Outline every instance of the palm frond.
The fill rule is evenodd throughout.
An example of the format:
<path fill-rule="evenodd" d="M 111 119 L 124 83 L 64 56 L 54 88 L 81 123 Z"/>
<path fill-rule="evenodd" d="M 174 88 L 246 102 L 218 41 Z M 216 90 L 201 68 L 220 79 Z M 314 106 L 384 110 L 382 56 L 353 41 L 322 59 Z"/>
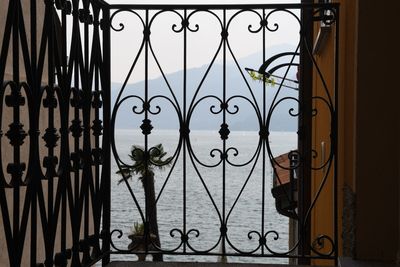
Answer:
<path fill-rule="evenodd" d="M 122 176 L 122 177 L 118 182 L 118 184 L 122 183 L 125 179 L 129 179 L 132 178 L 132 172 L 130 168 L 126 167 L 122 167 L 121 169 L 116 172 L 118 174 Z"/>
<path fill-rule="evenodd" d="M 138 175 L 138 179 L 142 182 L 143 186 L 144 186 L 146 176 L 150 176 L 154 177 L 154 168 L 163 169 L 168 166 L 172 164 L 172 157 L 164 158 L 168 154 L 164 150 L 163 145 L 160 143 L 149 149 L 148 154 L 148 160 L 146 163 L 146 153 L 143 147 L 137 145 L 133 145 L 130 152 L 129 156 L 133 163 L 133 165 L 122 167 L 119 171 L 115 172 L 123 177 L 118 181 L 118 185 L 126 179 L 130 179 L 133 175 Z"/>

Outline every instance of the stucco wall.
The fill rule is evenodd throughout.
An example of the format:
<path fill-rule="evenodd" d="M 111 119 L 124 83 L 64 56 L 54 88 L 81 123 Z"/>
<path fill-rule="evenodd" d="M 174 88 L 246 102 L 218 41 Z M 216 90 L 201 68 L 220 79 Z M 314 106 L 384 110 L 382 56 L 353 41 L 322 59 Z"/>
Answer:
<path fill-rule="evenodd" d="M 354 34 L 355 30 L 354 1 L 334 1 L 340 3 L 340 13 L 338 25 L 341 31 L 336 32 L 335 24 L 331 27 L 324 44 L 318 53 L 314 56 L 333 101 L 335 97 L 335 68 L 335 56 L 339 61 L 338 103 L 334 105 L 338 112 L 338 127 L 337 137 L 338 142 L 337 199 L 339 207 L 343 207 L 344 203 L 344 189 L 353 190 L 354 173 L 354 141 L 354 100 L 355 82 L 354 71 L 355 67 L 354 44 L 355 39 Z M 333 178 L 334 172 L 332 165 L 320 196 L 312 213 L 312 222 L 311 235 L 312 241 L 324 233 L 334 238 L 334 182 Z M 332 129 L 330 123 L 332 118 L 327 106 L 321 101 L 314 101 L 314 107 L 319 111 L 313 119 L 313 147 L 319 155 L 313 160 L 313 166 L 321 166 L 330 153 L 331 133 Z M 342 236 L 342 231 L 348 231 L 342 223 L 343 212 L 349 213 L 349 209 L 344 210 L 339 208 L 337 216 L 338 224 L 338 254 L 343 255 L 343 242 L 347 242 L 348 235 Z M 327 166 L 321 170 L 315 170 L 311 179 L 311 195 L 315 197 L 328 170 Z M 328 99 L 323 83 L 318 71 L 314 68 L 313 77 L 313 94 Z M 334 261 L 314 260 L 313 265 L 333 265 Z M 315 22 L 314 31 L 314 38 L 316 39 L 321 25 Z M 322 251 L 328 253 L 332 247 L 327 244 Z M 339 49 L 336 52 L 335 41 L 337 36 Z M 321 148 L 323 142 L 325 150 Z"/>
<path fill-rule="evenodd" d="M 1 139 L 1 163 L 4 172 L 6 172 L 7 164 L 13 162 L 13 150 L 8 139 L 3 135 Z M 9 258 L 6 241 L 4 234 L 2 215 L 0 210 L 0 266 L 9 266 Z M 30 0 L 21 0 L 26 32 L 27 42 L 30 47 L 31 41 L 31 37 L 30 33 L 32 30 L 30 24 Z M 0 0 L 0 44 L 3 45 L 4 32 L 7 18 L 9 0 Z M 3 108 L 1 111 L 1 131 L 5 134 L 9 129 L 8 125 L 12 122 L 13 110 L 6 106 L 3 98 Z M 4 81 L 13 80 L 13 65 L 12 42 L 12 34 L 7 57 Z M 44 1 L 37 1 L 37 36 L 40 38 L 42 30 L 44 17 Z M 28 266 L 30 257 L 29 249 L 30 245 L 30 241 L 29 237 L 31 232 L 30 225 L 28 223 L 27 232 L 27 237 L 24 243 L 24 250 L 22 266 Z M 10 218 L 12 218 L 13 212 L 13 193 L 12 189 L 5 189 L 6 196 L 8 204 Z M 19 78 L 21 82 L 26 81 L 26 77 L 22 51 L 20 51 L 19 58 L 20 73 Z M 28 162 L 29 138 L 26 138 L 24 144 L 21 148 L 21 157 L 23 162 Z M 39 232 L 38 237 L 38 246 L 37 255 L 39 259 L 44 259 L 44 249 L 39 245 L 43 243 L 43 235 L 40 234 L 41 230 L 34 229 Z M 26 109 L 21 110 L 21 122 L 24 126 L 25 131 L 29 130 L 28 114 Z M 26 194 L 26 188 L 21 187 L 20 196 L 20 212 L 22 210 Z M 43 114 L 43 119 L 40 128 L 45 128 L 47 116 Z M 45 67 L 43 77 L 47 77 L 47 67 Z M 5 94 L 10 94 L 10 89 L 6 89 Z M 10 179 L 9 175 L 5 173 L 6 180 Z M 43 81 L 45 84 L 46 78 Z"/>
<path fill-rule="evenodd" d="M 27 224 L 27 229 L 24 241 L 24 246 L 21 266 L 30 266 L 31 236 L 33 234 L 37 236 L 36 247 L 36 263 L 43 263 L 45 260 L 45 245 L 43 240 L 46 236 L 46 234 L 41 224 L 43 219 L 39 214 L 44 211 L 37 208 L 37 217 L 31 215 L 31 206 L 32 202 L 28 202 L 29 217 L 27 221 L 21 222 Z M 10 141 L 5 134 L 9 130 L 9 126 L 13 121 L 13 108 L 6 107 L 3 95 L 3 105 L 0 116 L 1 120 L 0 127 L 3 134 L 1 137 L 1 157 L 0 159 L 6 181 L 10 181 L 10 176 L 6 171 L 7 165 L 14 162 L 14 153 L 13 148 L 9 143 Z M 31 32 L 36 32 L 37 41 L 36 46 L 39 52 L 42 35 L 42 30 L 44 26 L 44 5 L 45 1 L 36 1 L 37 10 L 36 23 L 36 29 L 32 29 L 30 24 L 31 4 L 32 0 L 20 0 L 23 10 L 23 16 L 28 46 L 31 50 Z M 66 208 L 60 207 L 59 218 L 52 218 L 57 222 L 54 246 L 52 248 L 55 254 L 61 251 L 61 217 L 64 210 L 65 214 L 66 241 L 65 248 L 69 249 L 73 247 L 72 240 L 71 217 L 68 211 L 77 207 L 69 207 L 71 202 L 67 201 Z M 43 166 L 44 157 L 48 155 L 48 149 L 43 138 L 46 130 L 49 126 L 49 109 L 42 104 L 39 115 L 39 127 L 38 131 L 39 151 L 39 163 L 43 173 L 47 172 Z M 87 197 L 89 203 L 87 211 L 84 207 L 81 222 L 81 230 L 77 236 L 75 242 L 85 238 L 85 230 L 89 236 L 94 233 L 92 207 L 92 199 Z M 0 266 L 10 266 L 3 221 L 3 215 L 0 208 Z M 7 15 L 9 0 L 0 0 L 0 44 L 3 45 L 4 31 Z M 22 93 L 25 98 L 25 105 L 20 108 L 20 122 L 24 125 L 23 129 L 27 134 L 33 128 L 35 134 L 37 129 L 29 125 L 26 95 Z M 42 178 L 41 183 L 43 203 L 46 214 L 48 214 L 48 206 L 52 207 L 56 205 L 54 200 L 50 206 L 49 197 L 48 181 Z M 9 45 L 4 81 L 13 80 L 13 63 L 12 44 Z M 13 225 L 14 197 L 14 193 L 13 189 L 7 188 L 4 189 L 6 197 L 11 225 Z M 29 134 L 24 140 L 24 145 L 20 148 L 21 156 L 21 161 L 29 165 L 29 159 L 28 157 L 30 145 Z M 81 170 L 79 176 L 71 179 L 72 195 L 74 197 L 80 194 L 73 189 L 79 188 L 81 191 L 82 185 L 75 187 L 75 181 L 82 183 L 83 180 L 94 179 L 93 177 L 83 177 Z M 57 133 L 60 137 L 60 104 L 54 110 L 54 119 L 52 122 Z M 25 199 L 27 199 L 27 190 L 25 186 L 19 186 L 20 204 L 19 212 L 21 217 Z M 20 82 L 26 81 L 25 68 L 21 51 L 19 59 L 19 67 L 20 71 L 19 78 Z M 44 87 L 48 82 L 48 78 L 47 59 L 47 50 L 45 53 L 44 66 L 41 83 Z M 60 178 L 56 176 L 52 178 L 54 184 L 53 195 L 56 196 L 57 188 L 60 182 Z M 61 140 L 58 140 L 57 145 L 54 149 L 54 154 L 60 162 L 60 148 Z M 70 152 L 75 152 L 74 141 L 71 133 L 69 136 Z M 69 112 L 69 121 L 74 119 L 74 108 L 70 107 Z M 31 221 L 36 221 L 37 225 L 36 229 L 30 229 Z M 45 92 L 41 99 L 34 99 L 43 104 L 43 99 L 47 97 Z M 88 227 L 84 229 L 84 221 L 88 216 Z M 80 145 L 79 149 L 82 149 L 83 137 L 79 138 Z M 11 89 L 7 88 L 4 95 L 9 95 Z M 94 108 L 92 110 L 92 118 L 94 118 Z M 30 177 L 33 179 L 39 179 L 42 177 Z M 30 88 L 29 90 L 38 90 L 38 88 Z M 66 19 L 72 20 L 72 15 Z M 80 89 L 80 85 L 73 85 Z M 77 244 L 73 248 L 78 249 Z M 39 202 L 36 197 L 34 201 Z M 90 131 L 90 127 L 85 128 Z M 69 88 L 63 88 L 65 91 Z M 79 115 L 82 116 L 82 110 Z M 65 125 L 66 128 L 71 125 Z"/>
<path fill-rule="evenodd" d="M 6 181 L 10 181 L 10 175 L 6 173 L 7 165 L 13 162 L 13 148 L 9 143 L 9 139 L 4 135 L 9 129 L 9 124 L 13 122 L 13 109 L 5 105 L 5 101 L 3 96 L 3 108 L 1 111 L 1 130 L 3 133 L 1 140 L 1 162 Z M 44 234 L 39 214 L 37 218 L 37 228 L 32 230 L 37 234 L 37 240 L 36 244 L 37 248 L 36 252 L 37 262 L 44 262 L 45 258 Z M 9 266 L 9 255 L 6 242 L 3 220 L 3 216 L 0 209 L 0 266 Z M 46 128 L 48 127 L 48 114 L 46 109 L 42 107 L 40 113 L 39 128 L 40 134 L 39 138 L 40 146 L 40 162 L 47 153 L 47 149 L 42 138 Z M 39 53 L 42 31 L 44 24 L 44 1 L 37 1 L 36 33 L 38 54 Z M 30 0 L 22 0 L 23 17 L 25 24 L 26 35 L 29 49 L 31 45 L 31 31 L 36 30 L 31 28 L 30 21 L 31 9 Z M 31 241 L 30 239 L 32 232 L 30 228 L 31 218 L 29 218 L 24 242 L 24 246 L 21 266 L 30 266 L 30 253 Z M 0 0 L 0 44 L 3 45 L 4 32 L 7 16 L 9 0 Z M 13 80 L 13 64 L 12 41 L 12 34 L 9 47 L 5 72 L 4 81 Z M 25 132 L 29 131 L 30 125 L 29 125 L 26 95 L 22 93 L 25 98 L 25 104 L 20 110 L 20 121 L 24 126 L 23 128 Z M 5 190 L 11 224 L 13 226 L 13 212 L 14 208 L 13 201 L 14 194 L 13 189 L 7 188 Z M 29 141 L 29 136 L 27 136 L 20 150 L 21 154 L 21 161 L 28 165 Z M 26 81 L 25 67 L 22 52 L 20 49 L 19 62 L 19 67 L 20 71 L 19 78 L 20 82 Z M 21 216 L 25 199 L 27 195 L 26 187 L 20 187 L 20 216 Z M 42 84 L 46 85 L 48 78 L 47 64 L 45 62 L 43 73 Z M 47 202 L 48 191 L 47 188 L 47 181 L 42 181 L 44 201 Z M 59 112 L 57 108 L 55 111 L 55 128 L 60 129 L 59 116 Z M 67 233 L 67 247 L 72 247 L 71 234 Z M 60 242 L 55 242 L 54 251 L 58 252 L 60 249 Z M 54 178 L 54 195 L 56 194 L 58 179 Z M 60 229 L 57 229 L 57 240 L 61 240 L 60 233 Z M 59 145 L 55 149 L 55 155 L 59 154 Z M 8 87 L 5 91 L 5 95 L 11 94 Z M 70 225 L 67 225 L 68 232 L 71 233 Z M 44 61 L 47 62 L 47 56 Z M 69 216 L 67 211 L 67 218 Z"/>
<path fill-rule="evenodd" d="M 400 112 L 398 106 L 400 92 L 397 80 L 400 42 L 398 36 L 398 24 L 397 19 L 400 2 L 394 0 L 382 2 L 371 0 L 340 1 L 340 17 L 341 23 L 339 52 L 340 58 L 339 73 L 340 77 L 339 86 L 339 194 L 346 187 L 356 200 L 352 215 L 356 219 L 353 223 L 346 218 L 342 221 L 344 238 L 338 248 L 345 248 L 345 253 L 356 254 L 344 256 L 355 256 L 355 259 L 393 262 L 400 259 L 400 205 L 400 174 L 399 139 Z M 324 210 L 318 211 L 318 206 L 314 218 L 325 218 L 316 222 L 316 227 L 312 230 L 314 234 L 325 227 L 329 216 Z M 323 52 L 319 59 L 323 70 L 329 67 L 331 56 Z M 343 210 L 346 209 L 344 216 L 348 216 L 349 203 L 342 202 L 343 197 L 339 195 L 339 221 Z M 323 124 L 315 134 L 315 143 L 317 146 L 319 141 L 318 133 L 323 131 Z M 352 228 L 356 231 L 352 233 L 345 232 Z M 349 234 L 353 234 L 355 238 L 349 238 Z M 343 230 L 339 229 L 339 235 Z"/>

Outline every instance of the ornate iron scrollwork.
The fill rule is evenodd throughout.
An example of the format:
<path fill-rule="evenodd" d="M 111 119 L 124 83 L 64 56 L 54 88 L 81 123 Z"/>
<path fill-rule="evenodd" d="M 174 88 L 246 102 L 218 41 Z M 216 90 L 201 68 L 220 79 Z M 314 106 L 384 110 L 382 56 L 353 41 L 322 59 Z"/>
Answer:
<path fill-rule="evenodd" d="M 103 119 L 109 119 L 109 102 L 102 103 L 103 98 L 102 92 L 110 91 L 109 64 L 105 63 L 111 55 L 105 44 L 109 34 L 108 28 L 101 30 L 98 21 L 109 22 L 109 14 L 103 5 L 97 1 L 66 0 L 44 1 L 29 1 L 30 11 L 26 12 L 25 1 L 6 1 L 0 12 L 6 19 L 2 33 L 0 68 L 0 115 L 2 139 L 7 138 L 10 144 L 1 141 L 0 194 L 1 219 L 3 226 L 0 241 L 2 247 L 7 247 L 8 266 L 19 266 L 23 263 L 30 266 L 89 266 L 105 256 L 109 246 L 106 237 L 103 242 L 99 239 L 103 225 L 108 233 L 107 221 L 109 209 L 105 209 L 109 200 L 107 192 L 110 168 L 108 164 L 110 156 L 103 140 L 108 139 L 108 130 L 104 130 Z"/>
<path fill-rule="evenodd" d="M 127 101 L 133 101 L 130 116 L 138 122 L 143 136 L 141 144 L 145 152 L 154 149 L 150 141 L 157 129 L 157 118 L 164 119 L 163 114 L 168 113 L 168 119 L 174 118 L 177 122 L 177 144 L 171 151 L 173 164 L 163 177 L 157 197 L 159 205 L 177 170 L 182 171 L 179 175 L 182 182 L 182 222 L 181 226 L 171 225 L 164 237 L 165 243 L 158 247 L 154 242 L 148 245 L 146 252 L 154 254 L 217 255 L 314 258 L 334 259 L 337 255 L 335 239 L 325 234 L 306 246 L 310 253 L 304 254 L 303 247 L 307 237 L 300 236 L 286 249 L 277 249 L 276 244 L 282 241 L 283 232 L 269 227 L 264 214 L 267 208 L 265 185 L 269 163 L 287 172 L 296 173 L 303 167 L 314 171 L 330 168 L 335 156 L 331 148 L 329 157 L 319 166 L 306 166 L 304 151 L 293 150 L 289 155 L 297 160 L 288 166 L 278 163 L 271 142 L 272 123 L 282 108 L 287 117 L 295 121 L 307 116 L 314 118 L 320 115 L 316 102 L 322 103 L 329 111 L 328 120 L 335 116 L 335 104 L 331 100 L 332 88 L 328 88 L 315 59 L 310 52 L 310 45 L 304 36 L 307 31 L 300 18 L 300 13 L 307 10 L 315 14 L 321 9 L 330 9 L 335 15 L 336 5 L 311 5 L 291 4 L 286 5 L 250 5 L 246 8 L 232 5 L 209 7 L 198 5 L 189 6 L 179 5 L 148 7 L 137 5 L 118 6 L 111 15 L 111 28 L 122 35 L 127 23 L 118 21 L 124 12 L 131 16 L 144 35 L 137 36 L 139 47 L 133 54 L 134 60 L 115 101 L 112 118 L 112 150 L 119 170 L 131 165 L 124 161 L 116 141 L 117 119 L 123 105 L 128 105 Z M 217 45 L 198 83 L 189 86 L 187 61 L 189 56 L 189 36 L 201 33 L 203 25 L 196 19 L 201 15 L 208 16 L 208 23 L 213 23 L 217 33 Z M 163 27 L 173 35 L 182 38 L 183 48 L 177 52 L 183 54 L 183 85 L 177 88 L 167 75 L 154 42 L 157 37 L 156 25 L 168 15 L 170 19 Z M 244 67 L 235 54 L 233 27 L 245 16 L 252 17 L 251 23 L 245 25 L 249 34 L 260 39 L 261 65 L 255 78 L 263 81 L 256 90 L 244 71 L 255 71 Z M 190 227 L 187 202 L 190 197 L 187 183 L 188 179 L 196 179 L 209 204 L 207 212 L 215 215 L 215 225 L 219 226 L 207 248 L 199 248 L 200 240 L 208 234 L 197 227 Z M 243 199 L 249 183 L 260 175 L 261 203 L 251 203 L 260 208 L 261 226 L 250 225 L 241 242 L 236 241 L 233 233 L 235 226 L 234 214 Z M 252 116 L 258 127 L 254 152 L 241 162 L 237 163 L 242 151 L 233 141 L 234 131 L 230 118 L 241 115 L 245 109 L 251 110 Z M 326 94 L 322 96 L 316 95 L 312 97 L 311 113 L 307 115 L 298 96 L 303 91 L 298 75 L 291 75 L 301 68 L 300 55 L 306 55 L 317 74 L 317 79 L 324 84 Z M 299 31 L 298 42 L 292 51 L 283 51 L 271 55 L 266 48 L 268 41 L 267 34 L 279 34 L 285 25 L 280 25 L 279 16 L 286 16 Z M 193 135 L 193 124 L 199 114 L 217 122 L 214 129 L 220 140 L 218 147 L 196 149 L 196 141 Z M 230 202 L 226 200 L 229 168 L 241 168 L 247 172 Z M 298 228 L 306 236 L 312 211 L 328 178 L 328 173 L 322 178 L 321 187 L 314 193 Z M 232 60 L 234 69 L 244 87 L 239 94 L 231 88 L 237 85 L 229 85 L 227 62 L 228 55 Z M 149 224 L 144 207 L 150 203 L 142 203 L 130 184 L 125 182 L 139 215 L 138 219 Z M 148 73 L 150 62 L 154 62 L 165 90 L 161 93 L 153 89 Z M 222 83 L 208 92 L 205 85 L 213 68 L 222 67 L 221 79 Z M 144 83 L 131 91 L 128 83 L 133 79 L 132 73 L 139 68 L 145 70 Z M 216 188 L 210 188 L 207 180 L 211 171 L 218 172 L 221 182 L 220 195 L 214 192 Z M 292 205 L 291 212 L 292 218 L 298 218 L 293 192 L 282 192 Z M 116 253 L 139 252 L 133 248 L 128 250 L 111 241 Z M 334 15 L 318 18 L 334 25 L 338 21 Z M 112 233 L 118 233 L 117 239 L 124 237 L 121 229 L 115 229 Z M 257 173 L 258 162 L 262 162 L 261 174 Z M 162 99 L 166 101 L 156 106 L 152 103 Z M 269 85 L 274 85 L 274 92 L 269 94 Z M 194 170 L 189 176 L 188 166 Z M 293 94 L 285 94 L 286 90 L 291 90 Z M 314 148 L 309 148 L 312 156 Z M 145 59 L 139 64 L 139 58 Z M 180 161 L 183 167 L 177 167 Z M 273 169 L 274 175 L 280 175 Z M 216 251 L 219 246 L 223 251 Z M 219 57 L 221 65 L 217 65 Z"/>

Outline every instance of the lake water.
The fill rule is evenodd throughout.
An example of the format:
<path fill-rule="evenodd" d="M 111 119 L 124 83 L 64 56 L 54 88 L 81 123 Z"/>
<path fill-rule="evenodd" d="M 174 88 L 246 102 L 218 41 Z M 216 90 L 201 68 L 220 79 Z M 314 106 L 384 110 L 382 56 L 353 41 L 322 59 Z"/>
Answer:
<path fill-rule="evenodd" d="M 183 173 L 186 172 L 186 224 L 187 230 L 196 229 L 200 232 L 198 238 L 193 234 L 189 235 L 189 241 L 192 247 L 197 250 L 206 250 L 218 244 L 220 223 L 217 210 L 222 214 L 223 206 L 223 164 L 218 164 L 221 156 L 214 149 L 222 149 L 223 144 L 217 131 L 190 131 L 190 138 L 195 160 L 186 152 L 186 165 L 184 170 L 183 157 L 183 150 L 179 155 L 175 167 L 156 172 L 155 181 L 157 195 L 165 182 L 164 188 L 157 203 L 159 229 L 162 249 L 169 250 L 176 248 L 180 243 L 179 233 L 172 237 L 169 232 L 175 228 L 183 230 Z M 233 147 L 228 154 L 228 159 L 231 164 L 225 164 L 225 214 L 229 214 L 227 235 L 232 245 L 243 251 L 251 251 L 258 247 L 258 236 L 254 235 L 249 239 L 248 235 L 250 231 L 261 232 L 262 220 L 263 178 L 265 185 L 264 232 L 274 230 L 279 233 L 279 240 L 274 240 L 272 235 L 267 238 L 267 243 L 274 251 L 283 252 L 288 249 L 288 219 L 276 212 L 275 203 L 270 191 L 272 184 L 272 173 L 270 164 L 267 154 L 263 158 L 263 152 L 257 153 L 259 137 L 257 132 L 231 132 L 226 143 L 226 149 Z M 114 159 L 112 165 L 112 175 L 111 229 L 121 229 L 125 235 L 120 239 L 113 235 L 113 242 L 121 249 L 126 249 L 130 241 L 127 237 L 133 224 L 141 221 L 137 208 L 124 183 L 118 185 L 119 175 L 115 174 L 117 167 Z M 129 162 L 128 154 L 132 145 L 143 145 L 144 137 L 140 131 L 134 130 L 117 130 L 115 134 L 118 154 L 125 162 Z M 273 132 L 270 136 L 270 146 L 274 157 L 297 148 L 297 133 L 283 132 Z M 179 130 L 159 130 L 153 131 L 149 138 L 149 147 L 161 143 L 168 155 L 173 155 L 177 148 L 179 139 Z M 287 259 L 247 257 L 228 257 L 228 262 L 244 262 L 287 263 Z M 174 261 L 218 261 L 217 256 L 173 256 L 165 255 L 163 260 Z M 135 177 L 129 182 L 140 205 L 144 208 L 144 192 L 141 184 Z M 112 255 L 112 260 L 136 260 L 136 256 L 130 255 Z M 228 253 L 236 252 L 227 244 L 226 248 Z M 221 246 L 217 245 L 213 252 L 218 252 Z M 205 167 L 201 165 L 218 165 L 214 167 Z M 236 204 L 234 204 L 242 189 L 243 190 Z M 215 202 L 216 208 L 212 203 L 209 194 Z M 246 164 L 240 167 L 234 166 Z M 170 176 L 166 183 L 169 172 Z M 263 177 L 263 167 L 265 171 Z M 208 194 L 205 188 L 209 190 Z"/>

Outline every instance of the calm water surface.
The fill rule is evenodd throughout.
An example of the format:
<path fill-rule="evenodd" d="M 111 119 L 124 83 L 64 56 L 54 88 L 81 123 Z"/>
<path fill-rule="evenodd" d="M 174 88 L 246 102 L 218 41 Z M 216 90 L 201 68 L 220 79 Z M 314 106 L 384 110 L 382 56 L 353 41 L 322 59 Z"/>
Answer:
<path fill-rule="evenodd" d="M 263 158 L 263 151 L 256 153 L 259 140 L 258 132 L 231 132 L 226 143 L 229 164 L 225 164 L 225 177 L 223 177 L 223 163 L 219 164 L 220 156 L 218 150 L 222 151 L 223 145 L 218 132 L 204 131 L 191 131 L 190 136 L 193 157 L 186 152 L 186 165 L 183 164 L 183 151 L 181 150 L 175 166 L 156 172 L 155 180 L 156 184 L 156 191 L 159 196 L 157 207 L 159 230 L 163 249 L 170 250 L 180 246 L 180 236 L 177 231 L 171 237 L 171 230 L 176 228 L 182 230 L 184 221 L 183 204 L 184 173 L 186 173 L 186 230 L 196 229 L 200 232 L 198 238 L 194 233 L 190 235 L 189 241 L 192 247 L 197 250 L 207 250 L 217 245 L 213 252 L 218 252 L 220 248 L 219 243 L 220 223 L 219 217 L 225 209 L 225 216 L 228 216 L 228 235 L 231 245 L 243 251 L 251 251 L 258 247 L 258 236 L 253 234 L 249 240 L 249 231 L 261 232 L 262 222 L 263 184 L 264 180 L 264 232 L 275 230 L 279 235 L 279 240 L 274 240 L 271 234 L 267 239 L 267 243 L 272 250 L 279 252 L 288 250 L 288 219 L 276 213 L 274 200 L 270 192 L 272 183 L 271 168 L 267 154 Z M 141 221 L 138 210 L 125 184 L 118 185 L 119 176 L 115 173 L 118 169 L 114 159 L 112 165 L 112 188 L 111 229 L 121 229 L 125 235 L 120 239 L 114 236 L 113 241 L 121 249 L 126 249 L 130 241 L 127 237 L 133 224 Z M 144 137 L 139 130 L 117 130 L 115 135 L 118 154 L 125 162 L 129 163 L 128 153 L 133 144 L 140 145 L 144 144 Z M 270 145 L 274 157 L 297 148 L 297 137 L 296 133 L 275 132 L 270 135 Z M 178 130 L 160 130 L 152 132 L 149 138 L 149 146 L 162 143 L 168 155 L 173 155 L 177 149 L 179 138 Z M 227 257 L 229 262 L 237 262 L 287 263 L 287 259 L 231 257 Z M 170 256 L 166 255 L 164 260 L 179 261 L 218 261 L 216 256 Z M 129 182 L 141 207 L 144 208 L 144 193 L 140 182 L 135 177 Z M 112 260 L 136 260 L 136 256 L 118 255 L 113 255 Z M 225 205 L 223 205 L 223 185 L 225 179 Z M 227 253 L 235 251 L 227 244 Z M 164 184 L 164 188 L 160 195 L 160 190 Z M 214 199 L 215 207 L 210 199 Z"/>

